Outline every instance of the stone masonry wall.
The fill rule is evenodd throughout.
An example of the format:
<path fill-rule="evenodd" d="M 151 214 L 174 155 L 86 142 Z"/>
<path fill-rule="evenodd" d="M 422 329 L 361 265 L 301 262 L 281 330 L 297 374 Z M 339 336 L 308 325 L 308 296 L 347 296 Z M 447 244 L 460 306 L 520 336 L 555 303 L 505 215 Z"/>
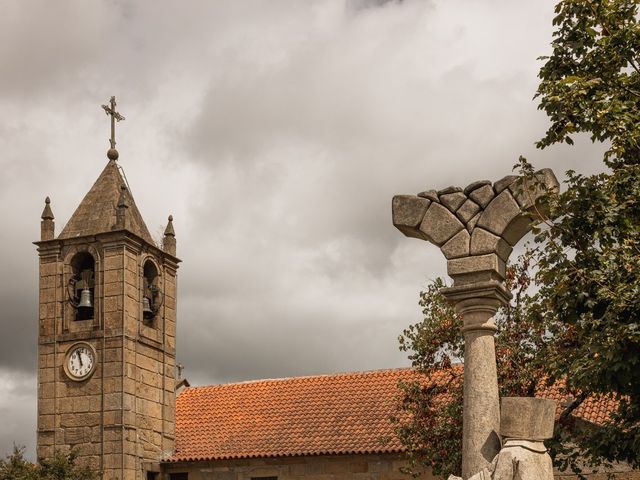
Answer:
<path fill-rule="evenodd" d="M 65 452 L 73 448 L 78 451 L 79 461 L 103 472 L 103 479 L 145 479 L 145 465 L 158 462 L 162 456 L 173 448 L 175 421 L 175 402 L 176 264 L 154 249 L 115 233 L 102 235 L 98 238 L 67 240 L 63 243 L 54 241 L 40 246 L 40 278 L 38 398 L 38 457 L 51 457 L 56 449 Z M 71 273 L 68 261 L 77 251 L 89 251 L 96 261 L 95 268 L 94 319 L 76 322 L 74 310 L 68 302 L 66 288 Z M 165 301 L 157 317 L 146 323 L 142 321 L 142 284 L 143 262 L 150 259 L 156 263 L 160 276 L 160 285 L 165 293 Z M 63 367 L 68 350 L 79 341 L 89 343 L 95 350 L 97 367 L 89 379 L 79 382 L 68 379 Z"/>
<path fill-rule="evenodd" d="M 187 472 L 189 480 L 249 480 L 262 477 L 276 477 L 280 480 L 411 480 L 412 476 L 400 473 L 400 468 L 407 463 L 400 454 L 359 455 L 331 455 L 253 459 L 221 460 L 206 462 L 194 462 L 175 464 L 164 464 L 164 474 L 161 480 L 169 480 L 171 473 Z M 640 471 L 634 471 L 622 465 L 613 470 L 615 480 L 640 480 Z M 608 478 L 606 473 L 585 474 L 587 480 L 604 480 Z M 554 478 L 561 480 L 577 480 L 578 476 L 556 472 Z M 417 477 L 421 480 L 430 480 L 438 478 L 428 474 Z"/>
<path fill-rule="evenodd" d="M 412 477 L 402 473 L 399 469 L 407 463 L 397 454 L 380 454 L 378 455 L 331 455 L 231 460 L 223 460 L 208 462 L 199 462 L 176 464 L 165 464 L 165 480 L 169 479 L 171 473 L 188 472 L 190 480 L 249 480 L 262 477 L 276 477 L 281 480 L 408 480 Z M 418 477 L 423 480 L 429 480 L 436 477 L 429 475 Z"/>
<path fill-rule="evenodd" d="M 65 452 L 75 447 L 84 462 L 97 469 L 102 468 L 102 459 L 107 443 L 111 444 L 112 438 L 105 443 L 104 421 L 105 393 L 112 387 L 106 377 L 112 367 L 107 360 L 108 344 L 97 327 L 100 321 L 101 307 L 96 304 L 93 319 L 74 322 L 75 312 L 67 301 L 66 287 L 69 280 L 70 268 L 67 261 L 76 253 L 86 251 L 92 254 L 96 261 L 96 279 L 98 284 L 102 276 L 102 259 L 91 244 L 78 245 L 72 244 L 63 248 L 57 242 L 40 247 L 40 291 L 38 361 L 38 444 L 37 453 L 39 457 L 50 457 L 56 449 Z M 72 381 L 66 375 L 63 367 L 68 350 L 79 341 L 86 342 L 95 349 L 97 366 L 90 380 L 79 382 Z M 96 285 L 96 291 L 101 291 L 101 285 Z"/>

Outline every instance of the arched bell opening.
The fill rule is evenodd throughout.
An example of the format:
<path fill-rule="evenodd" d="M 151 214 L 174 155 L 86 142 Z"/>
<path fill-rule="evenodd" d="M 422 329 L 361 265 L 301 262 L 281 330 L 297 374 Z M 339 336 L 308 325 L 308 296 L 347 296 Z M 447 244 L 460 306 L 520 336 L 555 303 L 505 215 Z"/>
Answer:
<path fill-rule="evenodd" d="M 87 252 L 79 252 L 73 256 L 70 263 L 72 275 L 67 286 L 69 301 L 75 310 L 75 321 L 94 319 L 95 303 L 95 261 L 92 255 Z"/>
<path fill-rule="evenodd" d="M 143 269 L 143 285 L 142 306 L 143 322 L 152 324 L 157 315 L 163 302 L 164 298 L 159 286 L 159 274 L 158 269 L 155 263 L 149 259 L 144 262 Z"/>

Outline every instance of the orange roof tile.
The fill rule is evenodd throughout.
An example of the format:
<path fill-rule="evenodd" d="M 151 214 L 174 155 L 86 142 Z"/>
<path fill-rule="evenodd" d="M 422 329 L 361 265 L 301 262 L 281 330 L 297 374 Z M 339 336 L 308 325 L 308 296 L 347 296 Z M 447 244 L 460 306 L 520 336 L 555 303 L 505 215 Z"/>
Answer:
<path fill-rule="evenodd" d="M 175 453 L 166 461 L 190 461 L 241 458 L 360 453 L 384 453 L 403 452 L 403 447 L 395 436 L 389 417 L 395 412 L 399 392 L 397 382 L 417 379 L 414 369 L 391 369 L 374 371 L 276 379 L 187 388 L 178 396 L 176 404 L 176 432 Z M 609 400 L 590 400 L 577 409 L 576 414 L 586 420 L 597 423 L 604 421 L 614 406 Z M 555 400 L 562 400 L 559 389 L 540 395 Z M 386 445 L 379 440 L 386 437 L 391 439 Z"/>
<path fill-rule="evenodd" d="M 571 413 L 576 417 L 597 425 L 602 425 L 610 419 L 610 414 L 618 408 L 619 402 L 611 396 L 592 396 L 587 398 Z M 557 401 L 556 402 L 556 415 L 559 416 L 563 409 L 569 401 L 566 395 L 562 390 L 561 385 L 554 385 L 538 393 L 539 396 Z"/>

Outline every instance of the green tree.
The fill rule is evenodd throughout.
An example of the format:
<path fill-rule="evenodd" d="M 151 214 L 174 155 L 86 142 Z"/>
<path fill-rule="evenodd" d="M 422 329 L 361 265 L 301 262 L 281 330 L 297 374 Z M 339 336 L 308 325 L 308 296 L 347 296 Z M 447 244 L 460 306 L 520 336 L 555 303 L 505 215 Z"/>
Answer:
<path fill-rule="evenodd" d="M 70 453 L 65 454 L 57 450 L 52 458 L 44 459 L 40 459 L 37 468 L 37 480 L 96 480 L 100 477 L 97 472 L 88 466 L 77 463 L 77 454 L 73 449 Z"/>
<path fill-rule="evenodd" d="M 38 464 L 33 464 L 24 458 L 24 447 L 14 447 L 13 452 L 5 458 L 0 460 L 0 480 L 97 480 L 99 477 L 98 473 L 89 467 L 78 464 L 76 452 L 72 451 L 67 454 L 57 451 L 51 459 L 41 459 Z"/>
<path fill-rule="evenodd" d="M 541 149 L 557 143 L 573 144 L 575 134 L 589 134 L 592 141 L 606 144 L 602 173 L 587 176 L 568 171 L 563 194 L 548 199 L 552 219 L 536 230 L 535 245 L 513 271 L 510 280 L 517 293 L 515 302 L 497 314 L 496 352 L 501 395 L 531 394 L 542 378 L 548 383 L 562 383 L 575 400 L 567 406 L 559 421 L 551 452 L 561 467 L 579 469 L 577 459 L 596 465 L 604 461 L 625 461 L 640 468 L 640 216 L 640 34 L 638 0 L 561 0 L 556 5 L 551 56 L 544 57 L 536 96 L 550 120 L 550 127 L 537 145 Z M 450 364 L 462 358 L 459 320 L 436 291 L 443 285 L 436 282 L 420 296 L 426 320 L 407 329 L 400 338 L 400 348 L 411 353 L 410 358 L 416 368 L 430 376 L 433 368 L 449 371 L 451 382 L 435 387 L 427 380 L 403 385 L 404 397 L 396 419 L 399 437 L 408 449 L 413 471 L 422 466 L 432 467 L 436 474 L 460 471 L 461 411 L 452 404 L 461 400 L 460 382 Z M 619 402 L 619 408 L 602 428 L 576 430 L 570 414 L 589 395 L 613 395 Z M 523 158 L 519 169 L 526 177 L 534 170 Z M 436 430 L 426 431 L 432 427 L 430 417 L 440 422 Z M 536 288 L 527 289 L 530 280 Z"/>
<path fill-rule="evenodd" d="M 588 133 L 593 141 L 609 142 L 610 147 L 605 154 L 605 163 L 614 169 L 637 165 L 640 161 L 640 111 L 637 106 L 640 99 L 640 28 L 638 24 L 638 0 L 561 0 L 555 7 L 556 16 L 553 21 L 555 27 L 551 56 L 541 57 L 545 62 L 539 73 L 541 81 L 536 95 L 540 100 L 539 108 L 545 111 L 552 123 L 543 139 L 536 144 L 540 149 L 559 142 L 573 144 L 572 135 L 578 133 Z"/>
<path fill-rule="evenodd" d="M 5 458 L 0 460 L 0 480 L 37 480 L 36 470 L 36 466 L 24 458 L 24 448 L 14 446 L 13 452 Z"/>
<path fill-rule="evenodd" d="M 613 394 L 621 403 L 609 423 L 580 440 L 585 454 L 593 458 L 624 461 L 640 467 L 640 266 L 640 74 L 640 25 L 638 21 L 638 0 L 563 0 L 557 4 L 552 55 L 544 58 L 537 95 L 552 124 L 538 146 L 542 148 L 560 142 L 572 143 L 572 133 L 589 133 L 593 142 L 606 142 L 603 173 L 586 176 L 569 171 L 564 193 L 552 201 L 553 222 L 536 236 L 537 248 L 534 253 L 537 271 L 535 280 L 540 289 L 532 298 L 530 316 L 551 329 L 545 350 L 553 378 L 565 379 L 569 387 L 585 394 Z"/>

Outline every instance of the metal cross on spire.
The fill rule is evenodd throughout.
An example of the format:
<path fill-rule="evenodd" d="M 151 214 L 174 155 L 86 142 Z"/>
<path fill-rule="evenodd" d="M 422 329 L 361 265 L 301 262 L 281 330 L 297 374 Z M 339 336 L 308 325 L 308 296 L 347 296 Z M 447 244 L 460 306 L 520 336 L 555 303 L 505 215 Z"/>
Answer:
<path fill-rule="evenodd" d="M 110 105 L 101 105 L 107 115 L 111 116 L 111 132 L 110 143 L 111 147 L 107 153 L 108 158 L 112 160 L 117 160 L 119 155 L 115 147 L 116 146 L 115 135 L 115 122 L 118 121 L 125 120 L 125 117 L 116 111 L 116 101 L 115 96 L 111 96 L 110 101 Z"/>

